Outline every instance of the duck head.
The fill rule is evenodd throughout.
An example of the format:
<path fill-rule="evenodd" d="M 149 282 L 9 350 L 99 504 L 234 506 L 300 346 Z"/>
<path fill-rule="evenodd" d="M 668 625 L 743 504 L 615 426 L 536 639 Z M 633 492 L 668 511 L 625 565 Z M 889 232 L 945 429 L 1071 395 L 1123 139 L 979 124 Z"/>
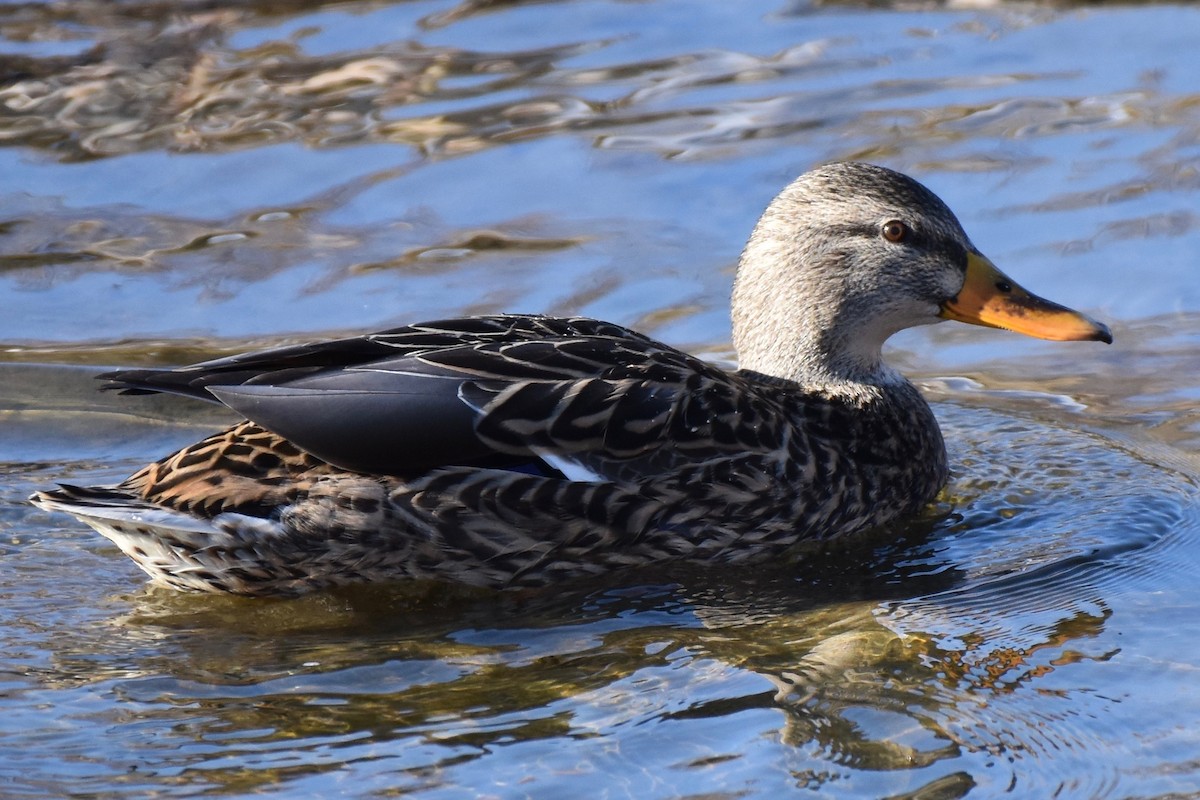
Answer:
<path fill-rule="evenodd" d="M 743 369 L 809 383 L 882 382 L 897 378 L 881 359 L 882 343 L 899 330 L 949 319 L 1010 330 L 1044 339 L 1112 341 L 1108 327 L 1086 316 L 1030 293 L 994 266 L 971 242 L 953 213 L 938 197 L 915 180 L 888 169 L 863 163 L 837 163 L 818 168 L 799 177 L 772 201 L 757 224 L 740 259 L 733 297 L 734 341 Z"/>

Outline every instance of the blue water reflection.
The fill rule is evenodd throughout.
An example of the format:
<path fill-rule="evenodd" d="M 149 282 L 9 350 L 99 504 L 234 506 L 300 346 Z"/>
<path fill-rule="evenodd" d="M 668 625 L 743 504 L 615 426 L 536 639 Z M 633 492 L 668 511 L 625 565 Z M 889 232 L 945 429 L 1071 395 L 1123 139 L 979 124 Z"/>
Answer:
<path fill-rule="evenodd" d="M 1197 196 L 1200 184 L 1199 8 L 1186 4 L 928 6 L 792 2 L 417 2 L 161 5 L 146 2 L 0 5 L 0 560 L 0 796 L 60 795 L 542 797 L 1107 797 L 1191 796 L 1198 786 L 1195 694 L 1200 365 Z M 1116 345 L 1087 350 L 947 325 L 895 337 L 893 360 L 922 382 L 945 426 L 956 476 L 944 503 L 910 527 L 777 569 L 738 574 L 685 568 L 540 596 L 480 597 L 419 586 L 259 603 L 156 592 L 106 543 L 68 520 L 30 509 L 24 496 L 53 482 L 109 482 L 224 421 L 190 405 L 95 395 L 88 373 L 115 363 L 179 363 L 253 346 L 461 313 L 545 311 L 607 317 L 717 358 L 729 358 L 728 294 L 737 253 L 764 204 L 812 163 L 845 157 L 875 161 L 913 173 L 951 203 L 977 245 L 1023 285 L 1114 323 Z"/>

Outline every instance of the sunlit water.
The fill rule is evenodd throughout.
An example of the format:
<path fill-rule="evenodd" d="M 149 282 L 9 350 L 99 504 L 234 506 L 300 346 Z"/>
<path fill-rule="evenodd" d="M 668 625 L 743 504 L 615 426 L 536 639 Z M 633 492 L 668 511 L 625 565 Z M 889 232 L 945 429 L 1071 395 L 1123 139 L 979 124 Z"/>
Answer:
<path fill-rule="evenodd" d="M 94 2 L 0 5 L 0 392 L 0 797 L 260 796 L 581 797 L 1186 797 L 1200 794 L 1200 597 L 1200 282 L 1196 276 L 1200 177 L 1199 10 L 1189 6 L 898 5 L 694 2 L 445 2 L 176 5 Z M 422 585 L 321 594 L 286 602 L 197 597 L 148 588 L 134 565 L 76 521 L 28 507 L 26 495 L 56 482 L 106 483 L 230 420 L 218 410 L 179 400 L 100 396 L 89 375 L 111 364 L 180 363 L 249 347 L 454 314 L 504 310 L 583 313 L 633 325 L 699 353 L 728 358 L 728 289 L 738 249 L 767 199 L 808 165 L 836 158 L 871 159 L 915 174 L 951 203 L 982 250 L 1030 288 L 1114 323 L 1115 345 L 1055 345 L 950 324 L 897 336 L 891 356 L 930 396 L 949 443 L 955 479 L 927 518 L 768 570 L 711 572 L 692 564 L 540 593 L 481 595 Z"/>

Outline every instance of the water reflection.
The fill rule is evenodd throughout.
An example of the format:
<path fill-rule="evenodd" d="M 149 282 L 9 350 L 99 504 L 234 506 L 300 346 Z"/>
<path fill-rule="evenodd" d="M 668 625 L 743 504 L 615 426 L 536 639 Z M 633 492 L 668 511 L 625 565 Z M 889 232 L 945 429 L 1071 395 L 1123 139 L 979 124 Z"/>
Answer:
<path fill-rule="evenodd" d="M 998 4 L 850 2 L 719 3 L 455 0 L 0 3 L 0 285 L 5 362 L 0 369 L 0 748 L 5 795 L 389 795 L 542 797 L 823 796 L 828 797 L 1191 796 L 1197 784 L 1195 597 L 1200 461 L 1200 284 L 1194 280 L 1197 175 L 1196 10 L 1186 5 L 1123 3 Z M 761 207 L 789 178 L 816 162 L 856 156 L 914 172 L 952 202 L 978 244 L 1033 287 L 1118 322 L 1117 345 L 1093 356 L 986 332 L 933 330 L 896 340 L 895 361 L 936 401 L 957 474 L 940 507 L 912 526 L 753 573 L 680 568 L 544 594 L 482 595 L 414 585 L 257 603 L 159 592 L 105 542 L 71 521 L 30 509 L 24 497 L 58 480 L 103 484 L 227 422 L 219 413 L 176 400 L 95 396 L 90 375 L 104 366 L 185 363 L 262 346 L 466 312 L 545 311 L 609 317 L 689 348 L 727 359 L 729 267 Z"/>
<path fill-rule="evenodd" d="M 574 66 L 575 62 L 618 43 L 619 37 L 593 37 L 525 50 L 484 51 L 400 41 L 337 52 L 308 51 L 302 30 L 277 38 L 230 37 L 228 31 L 272 24 L 274 5 L 239 4 L 236 8 L 182 12 L 166 23 L 155 21 L 160 3 L 75 3 L 67 11 L 33 4 L 0 11 L 0 30 L 13 38 L 57 37 L 63 24 L 75 25 L 81 40 L 97 42 L 74 56 L 0 56 L 0 143 L 48 150 L 64 161 L 108 157 L 151 149 L 200 153 L 296 141 L 320 148 L 383 142 L 410 146 L 423 156 L 465 155 L 484 148 L 564 132 L 587 132 L 602 147 L 649 150 L 673 157 L 713 157 L 726 146 L 823 130 L 852 129 L 878 159 L 900 131 L 932 142 L 982 138 L 1021 139 L 1139 125 L 1195 122 L 1195 96 L 1166 92 L 1149 75 L 1138 89 L 1075 97 L 1012 96 L 997 89 L 1062 81 L 1071 75 L 1011 70 L 903 78 L 888 74 L 891 60 L 918 61 L 926 57 L 919 37 L 902 53 L 865 54 L 848 39 L 817 38 L 767 54 L 721 50 L 682 52 L 639 60 L 612 58 L 604 66 Z M 423 19 L 427 30 L 524 3 L 468 3 Z M 863 79 L 853 86 L 824 87 L 830 77 L 860 73 Z M 977 103 L 939 102 L 937 98 L 968 94 L 980 89 Z M 746 87 L 757 85 L 761 96 L 746 98 Z"/>
<path fill-rule="evenodd" d="M 805 596 L 803 584 L 780 577 L 774 591 L 762 596 L 758 580 L 714 586 L 711 574 L 693 598 L 687 582 L 603 592 L 551 603 L 426 597 L 399 601 L 383 592 L 352 597 L 289 610 L 234 607 L 179 611 L 178 597 L 145 597 L 150 606 L 118 624 L 141 639 L 149 627 L 156 657 L 144 661 L 140 674 L 109 675 L 102 682 L 121 707 L 134 711 L 148 735 L 126 727 L 121 734 L 131 758 L 158 770 L 195 770 L 205 784 L 240 790 L 299 781 L 368 756 L 402 785 L 448 786 L 500 749 L 546 742 L 617 740 L 628 726 L 650 726 L 674 737 L 760 709 L 776 712 L 755 724 L 763 734 L 772 729 L 806 766 L 795 768 L 810 784 L 843 781 L 857 771 L 916 771 L 972 753 L 996 756 L 1058 747 L 1099 749 L 1102 742 L 1071 740 L 1079 733 L 1048 725 L 1040 685 L 1056 669 L 1095 656 L 1079 654 L 1102 629 L 1106 614 L 1077 613 L 1061 620 L 1052 634 L 1019 647 L 998 645 L 959 629 L 956 620 L 944 618 L 933 632 L 897 632 L 876 620 L 871 602 L 821 602 Z M 709 758 L 750 758 L 754 754 L 728 745 Z M 756 594 L 747 623 L 739 592 Z M 79 660 L 66 657 L 59 666 L 66 673 L 78 673 Z M 561 770 L 564 751 L 555 749 L 548 767 Z M 713 602 L 728 589 L 732 603 Z M 616 764 L 634 756 L 617 753 Z"/>
<path fill-rule="evenodd" d="M 1122 649 L 1110 630 L 1113 597 L 1154 576 L 1156 582 L 1200 526 L 1200 513 L 1187 502 L 1195 481 L 1148 464 L 1093 435 L 986 408 L 941 403 L 937 407 L 961 465 L 947 504 L 913 526 L 798 555 L 797 563 L 749 570 L 708 570 L 693 564 L 631 572 L 620 584 L 576 584 L 553 592 L 491 593 L 425 584 L 360 588 L 277 602 L 195 596 L 144 587 L 100 602 L 97 621 L 73 633 L 50 625 L 49 662 L 21 680 L 26 699 L 48 692 L 76 697 L 53 714 L 59 725 L 103 724 L 114 743 L 73 742 L 81 757 L 109 762 L 127 777 L 91 776 L 92 787 L 129 785 L 177 774 L 195 788 L 234 792 L 331 786 L 323 780 L 350 766 L 365 784 L 431 791 L 521 781 L 532 795 L 595 786 L 600 775 L 655 781 L 645 759 L 671 764 L 692 780 L 739 785 L 730 764 L 745 763 L 755 774 L 780 761 L 793 785 L 878 795 L 935 790 L 953 798 L 975 786 L 1014 785 L 1036 796 L 1061 789 L 1055 771 L 1074 758 L 1083 763 L 1070 790 L 1084 795 L 1101 791 L 1114 780 L 1113 767 L 1099 768 L 1114 746 L 1119 699 L 1091 687 Z M 120 573 L 128 564 L 105 551 L 105 569 Z M 83 712 L 85 697 L 106 698 L 99 709 Z M 101 584 L 93 579 L 80 594 L 92 596 Z M 1036 767 L 1044 758 L 1059 766 L 1047 772 Z"/>
<path fill-rule="evenodd" d="M 389 117 L 381 111 L 419 103 L 440 103 L 501 94 L 508 88 L 528 85 L 558 62 L 588 52 L 603 43 L 566 45 L 523 52 L 487 53 L 451 48 L 422 47 L 405 41 L 366 50 L 309 54 L 300 39 L 271 40 L 246 48 L 229 47 L 228 30 L 245 23 L 243 10 L 207 10 L 176 15 L 168 25 L 152 22 L 160 3 L 74 4 L 64 16 L 100 41 L 75 57 L 6 56 L 0 63 L 7 79 L 0 93 L 0 142 L 50 149 L 66 160 L 114 156 L 149 148 L 191 152 L 262 146 L 295 139 L 316 146 L 340 146 L 378 140 L 462 154 L 489 140 L 556 120 L 554 128 L 567 124 L 571 105 L 585 109 L 587 105 L 551 98 L 524 98 L 516 102 L 408 119 Z M 19 25 L 55 32 L 69 20 L 48 6 L 29 5 L 0 16 L 0 30 L 10 31 Z M 266 23 L 274 6 L 261 9 Z"/>

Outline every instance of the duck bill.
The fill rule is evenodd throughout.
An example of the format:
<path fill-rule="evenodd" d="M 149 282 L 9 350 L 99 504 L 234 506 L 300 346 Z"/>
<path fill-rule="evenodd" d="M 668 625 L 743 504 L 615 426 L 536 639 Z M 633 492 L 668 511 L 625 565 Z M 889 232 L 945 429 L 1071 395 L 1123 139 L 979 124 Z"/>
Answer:
<path fill-rule="evenodd" d="M 1038 338 L 1059 341 L 1100 341 L 1111 344 L 1112 337 L 1108 327 L 1080 313 L 1032 294 L 1009 278 L 982 255 L 974 252 L 968 254 L 965 282 L 958 296 L 943 304 L 940 317 L 983 326 L 1006 329 Z"/>

